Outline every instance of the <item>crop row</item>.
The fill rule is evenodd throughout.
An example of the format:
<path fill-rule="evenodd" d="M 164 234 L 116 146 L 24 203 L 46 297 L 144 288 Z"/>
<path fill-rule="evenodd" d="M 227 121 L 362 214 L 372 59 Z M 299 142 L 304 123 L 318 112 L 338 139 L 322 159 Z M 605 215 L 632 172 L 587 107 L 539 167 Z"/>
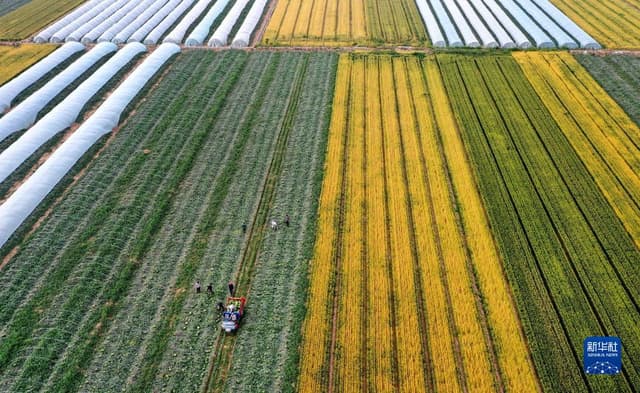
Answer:
<path fill-rule="evenodd" d="M 640 44 L 640 16 L 638 12 L 638 2 L 631 0 L 550 0 L 561 10 L 575 21 L 600 42 L 610 48 L 638 48 Z"/>
<path fill-rule="evenodd" d="M 613 379 L 584 378 L 581 374 L 582 340 L 589 335 L 605 334 L 625 337 L 625 359 L 635 359 L 638 322 L 636 268 L 639 255 L 635 246 L 578 156 L 514 60 L 506 56 L 479 58 L 446 55 L 438 57 L 449 95 L 477 176 L 492 227 L 505 260 L 505 267 L 517 301 L 536 367 L 544 388 L 580 391 L 591 389 L 598 391 L 626 390 L 638 384 L 637 370 L 632 367 L 626 369 L 621 377 Z"/>
<path fill-rule="evenodd" d="M 348 1 L 328 0 L 308 1 L 298 0 L 277 1 L 276 8 L 263 37 L 263 45 L 325 45 L 329 46 L 358 44 L 379 45 L 389 44 L 424 45 L 428 39 L 414 0 L 393 1 L 389 0 L 352 0 Z"/>
<path fill-rule="evenodd" d="M 423 59 L 413 56 L 375 56 L 343 55 L 339 63 L 320 211 L 319 226 L 312 268 L 307 318 L 304 327 L 298 388 L 302 391 L 351 391 L 365 389 L 387 391 L 395 386 L 401 391 L 478 389 L 483 390 L 520 389 L 537 385 L 518 320 L 482 208 L 478 194 L 473 191 L 470 168 L 461 154 L 461 142 L 453 136 L 441 138 L 440 133 L 454 123 L 434 59 Z M 464 206 L 457 214 L 453 201 Z M 462 173 L 451 176 L 449 162 L 453 162 L 451 169 Z M 506 347 L 520 348 L 516 355 Z M 464 188 L 459 198 L 455 189 Z"/>
<path fill-rule="evenodd" d="M 39 29 L 55 20 L 83 2 L 83 0 L 58 0 L 54 2 L 47 0 L 32 0 L 21 7 L 0 17 L 0 40 L 21 40 L 28 37 Z"/>

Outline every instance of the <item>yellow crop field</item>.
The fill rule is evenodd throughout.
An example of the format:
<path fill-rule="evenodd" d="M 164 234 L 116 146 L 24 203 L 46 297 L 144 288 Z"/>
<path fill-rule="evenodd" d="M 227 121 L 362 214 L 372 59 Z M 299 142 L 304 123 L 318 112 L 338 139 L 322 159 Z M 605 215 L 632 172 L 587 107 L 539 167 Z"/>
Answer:
<path fill-rule="evenodd" d="M 1 17 L 0 18 L 0 40 L 22 40 L 37 32 L 74 8 L 84 2 L 83 0 L 58 0 L 54 1 L 42 0 L 33 0 L 23 6 Z"/>
<path fill-rule="evenodd" d="M 640 14 L 637 1 L 631 0 L 551 0 L 556 6 L 599 42 L 608 48 L 640 48 Z"/>
<path fill-rule="evenodd" d="M 263 38 L 263 45 L 316 45 L 320 46 L 373 45 L 378 46 L 403 44 L 408 45 L 425 45 L 428 41 L 427 34 L 414 1 L 408 0 L 318 0 L 314 1 L 296 0 L 280 0 L 268 25 Z"/>
<path fill-rule="evenodd" d="M 597 184 L 636 243 L 640 248 L 640 211 L 634 201 L 640 201 L 640 129 L 617 104 L 572 56 L 566 53 L 513 53 L 515 57 L 532 85 L 592 175 Z"/>
<path fill-rule="evenodd" d="M 320 229 L 312 265 L 311 288 L 307 317 L 304 327 L 298 390 L 308 392 L 376 390 L 423 391 L 507 391 L 539 390 L 518 317 L 463 146 L 453 118 L 435 60 L 431 57 L 352 54 L 342 55 L 339 64 L 320 212 Z"/>
<path fill-rule="evenodd" d="M 18 47 L 4 46 L 0 46 L 0 86 L 54 50 L 57 46 L 53 45 L 32 45 L 22 45 Z"/>

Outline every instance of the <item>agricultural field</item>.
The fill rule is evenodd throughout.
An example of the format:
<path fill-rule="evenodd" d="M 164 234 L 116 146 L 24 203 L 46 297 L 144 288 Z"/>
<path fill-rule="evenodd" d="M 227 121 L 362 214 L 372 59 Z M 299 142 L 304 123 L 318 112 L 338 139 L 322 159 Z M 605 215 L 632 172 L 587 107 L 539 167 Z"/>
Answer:
<path fill-rule="evenodd" d="M 574 54 L 574 56 L 580 63 L 606 92 L 621 106 L 626 113 L 636 124 L 640 124 L 640 57 L 634 56 L 596 56 L 580 54 Z"/>
<path fill-rule="evenodd" d="M 606 47 L 611 48 L 640 48 L 640 3 L 634 0 L 549 0 L 568 16 Z"/>
<path fill-rule="evenodd" d="M 0 0 L 0 16 L 4 15 L 14 10 L 31 1 L 32 0 Z"/>
<path fill-rule="evenodd" d="M 42 28 L 68 12 L 85 1 L 81 0 L 58 0 L 54 1 L 46 0 L 32 0 L 21 7 L 0 17 L 0 40 L 22 40 L 27 38 Z"/>
<path fill-rule="evenodd" d="M 9 46 L 0 46 L 0 85 L 5 83 L 36 62 L 54 50 L 57 47 L 53 45 L 41 45 L 25 44 L 17 47 Z"/>
<path fill-rule="evenodd" d="M 637 363 L 640 339 L 638 301 L 640 253 L 632 238 L 599 188 L 598 182 L 613 175 L 605 172 L 594 177 L 590 171 L 598 167 L 597 159 L 585 163 L 582 159 L 584 152 L 577 150 L 565 134 L 565 125 L 554 122 L 554 117 L 538 94 L 538 77 L 529 79 L 533 68 L 542 72 L 550 72 L 539 61 L 540 57 L 555 63 L 564 56 L 525 54 L 516 60 L 510 56 L 491 56 L 438 55 L 438 59 L 445 83 L 478 184 L 517 304 L 541 384 L 546 391 L 635 391 L 640 385 Z M 621 337 L 626 344 L 623 351 L 623 373 L 611 378 L 586 377 L 581 371 L 583 340 L 590 335 L 613 335 Z"/>
<path fill-rule="evenodd" d="M 0 273 L 5 284 L 1 288 L 0 373 L 4 391 L 44 390 L 117 391 L 195 391 L 211 378 L 209 360 L 220 332 L 214 304 L 223 299 L 227 280 L 236 276 L 237 291 L 254 301 L 250 314 L 262 319 L 247 323 L 247 335 L 255 328 L 265 341 L 253 344 L 249 336 L 230 353 L 226 346 L 216 355 L 235 354 L 241 362 L 259 350 L 266 368 L 244 369 L 244 363 L 231 362 L 262 386 L 283 386 L 296 376 L 285 377 L 284 366 L 294 364 L 304 301 L 305 264 L 314 240 L 315 202 L 319 189 L 331 100 L 336 58 L 334 54 L 262 53 L 191 51 L 176 59 L 163 78 L 96 158 L 36 230 L 22 241 L 16 254 L 6 258 Z M 291 214 L 291 227 L 275 232 L 265 231 L 266 217 L 280 219 L 283 214 Z M 213 284 L 215 294 L 196 294 L 191 287 L 196 280 Z M 269 289 L 287 271 L 286 283 L 275 298 Z M 281 340 L 281 312 L 288 316 L 288 340 Z M 215 382 L 225 384 L 227 375 L 216 375 Z M 247 235 L 241 232 L 241 223 L 249 223 Z M 3 259 L 10 250 L 2 248 Z M 255 275 L 256 287 L 249 285 Z"/>
<path fill-rule="evenodd" d="M 401 391 L 415 392 L 428 390 L 523 391 L 538 387 L 514 304 L 475 188 L 434 57 L 344 54 L 340 57 L 329 137 L 325 175 L 319 207 L 319 225 L 310 280 L 308 311 L 304 326 L 298 391 L 391 391 L 395 385 Z"/>
<path fill-rule="evenodd" d="M 640 147 L 640 129 L 572 56 L 566 53 L 518 53 L 513 55 L 521 66 L 530 82 L 594 179 L 599 188 L 622 222 L 626 230 L 640 248 Z"/>
<path fill-rule="evenodd" d="M 309 1 L 301 0 L 279 0 L 263 37 L 262 45 L 289 46 L 340 46 L 363 45 L 383 46 L 387 44 L 423 46 L 430 42 L 414 0 L 352 0 L 348 1 L 328 0 Z"/>

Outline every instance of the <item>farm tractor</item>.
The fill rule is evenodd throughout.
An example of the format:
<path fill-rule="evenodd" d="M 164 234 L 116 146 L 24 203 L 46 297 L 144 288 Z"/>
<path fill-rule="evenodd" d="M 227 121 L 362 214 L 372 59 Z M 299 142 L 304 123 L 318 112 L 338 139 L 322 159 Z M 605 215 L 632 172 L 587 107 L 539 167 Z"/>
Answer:
<path fill-rule="evenodd" d="M 222 315 L 222 319 L 221 326 L 223 330 L 228 333 L 234 332 L 238 329 L 240 320 L 242 319 L 244 312 L 244 308 L 246 300 L 245 297 L 228 297 L 226 303 L 225 309 Z"/>

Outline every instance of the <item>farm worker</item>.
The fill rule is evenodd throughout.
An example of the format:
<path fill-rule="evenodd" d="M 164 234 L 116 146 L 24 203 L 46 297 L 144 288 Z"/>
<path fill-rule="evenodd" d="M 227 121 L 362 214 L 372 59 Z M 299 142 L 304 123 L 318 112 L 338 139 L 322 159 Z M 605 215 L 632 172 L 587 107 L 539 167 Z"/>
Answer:
<path fill-rule="evenodd" d="M 212 285 L 212 283 L 209 283 L 207 287 L 207 293 L 212 294 L 213 294 Z"/>
<path fill-rule="evenodd" d="M 228 284 L 228 285 L 230 296 L 233 296 L 234 294 L 234 286 L 233 282 L 230 281 Z"/>
<path fill-rule="evenodd" d="M 244 223 L 242 225 L 242 233 L 245 234 L 247 229 L 247 225 L 248 224 Z"/>
<path fill-rule="evenodd" d="M 217 305 L 217 311 L 219 312 L 223 312 L 224 310 L 224 304 L 222 302 L 218 302 Z"/>
<path fill-rule="evenodd" d="M 285 220 L 285 224 L 288 228 L 290 225 L 290 218 L 288 214 L 287 213 Z"/>
<path fill-rule="evenodd" d="M 196 281 L 195 285 L 194 285 L 196 292 L 196 293 L 200 293 L 201 287 L 200 283 L 198 282 L 200 281 Z"/>

